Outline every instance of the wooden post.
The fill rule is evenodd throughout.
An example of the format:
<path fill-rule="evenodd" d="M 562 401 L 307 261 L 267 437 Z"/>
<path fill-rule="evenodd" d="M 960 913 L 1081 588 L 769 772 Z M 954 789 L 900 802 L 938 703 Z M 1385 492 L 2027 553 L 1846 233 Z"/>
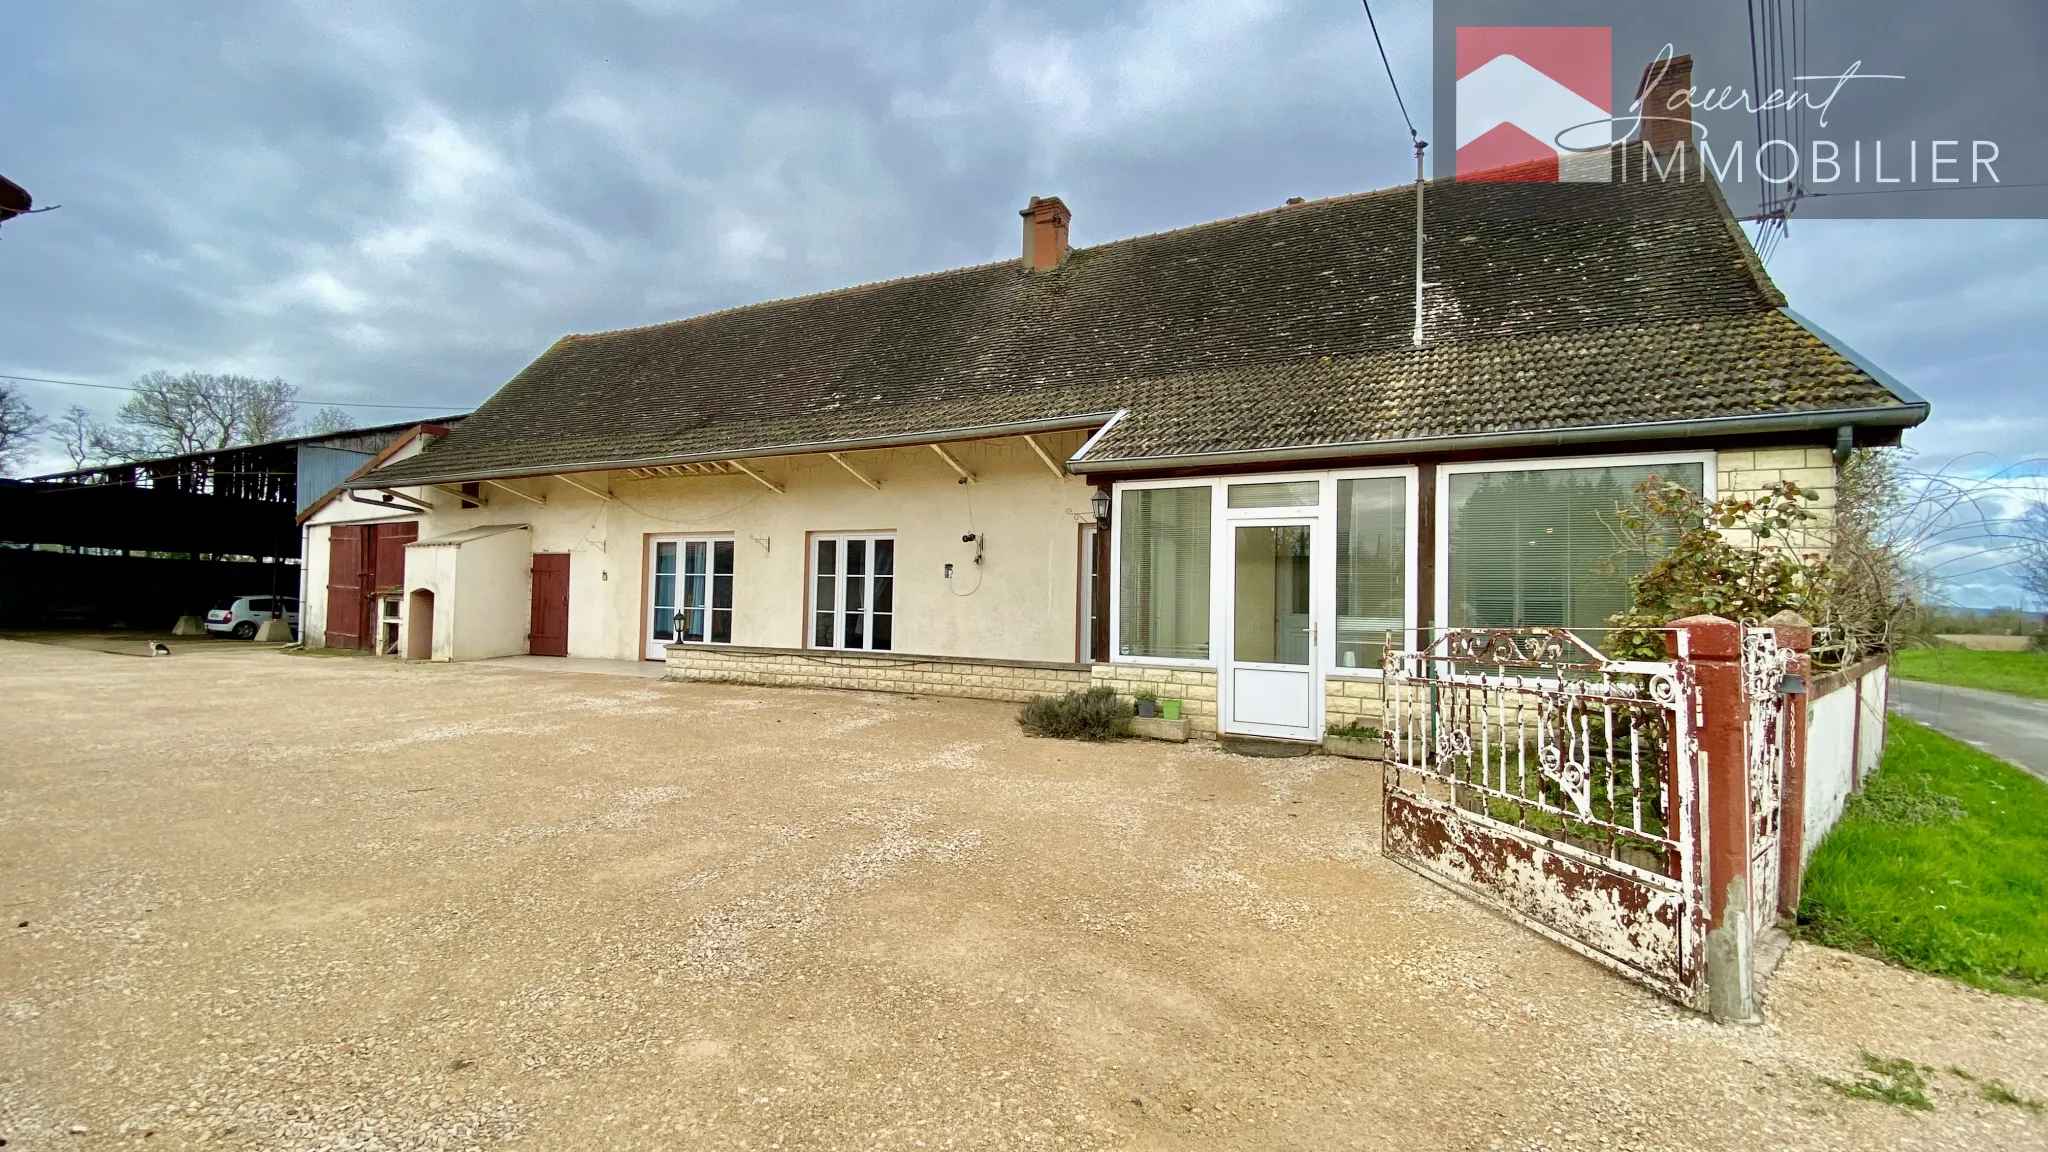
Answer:
<path fill-rule="evenodd" d="M 1439 607 L 1435 601 L 1436 573 L 1437 496 L 1438 472 L 1435 462 L 1423 462 L 1418 465 L 1417 488 L 1417 554 L 1412 563 L 1416 581 L 1415 595 L 1418 616 L 1413 623 L 1417 629 L 1417 648 L 1426 650 L 1437 634 Z"/>

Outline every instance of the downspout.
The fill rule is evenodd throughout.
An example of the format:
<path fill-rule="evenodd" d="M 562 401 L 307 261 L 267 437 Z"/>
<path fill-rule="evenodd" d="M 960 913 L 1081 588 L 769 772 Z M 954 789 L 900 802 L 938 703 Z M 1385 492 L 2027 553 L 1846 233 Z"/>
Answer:
<path fill-rule="evenodd" d="M 1854 450 L 1854 437 L 1855 429 L 1853 425 L 1844 425 L 1837 429 L 1833 457 L 1835 464 L 1838 469 L 1846 465 Z"/>
<path fill-rule="evenodd" d="M 306 645 L 306 632 L 310 617 L 310 611 L 307 593 L 307 559 L 310 547 L 310 524 L 301 524 L 301 548 L 298 581 L 299 588 L 298 603 L 299 629 L 295 642 L 287 647 L 294 647 L 303 649 Z"/>

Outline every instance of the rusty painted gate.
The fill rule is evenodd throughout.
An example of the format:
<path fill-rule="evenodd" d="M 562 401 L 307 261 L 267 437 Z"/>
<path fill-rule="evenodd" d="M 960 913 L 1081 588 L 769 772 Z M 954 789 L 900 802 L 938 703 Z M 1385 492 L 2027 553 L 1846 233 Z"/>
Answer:
<path fill-rule="evenodd" d="M 1782 895 L 1785 821 L 1803 817 L 1803 803 L 1787 806 L 1786 787 L 1793 722 L 1791 700 L 1785 693 L 1786 680 L 1798 662 L 1799 652 L 1781 644 L 1774 627 L 1745 627 L 1742 632 L 1742 682 L 1745 711 L 1745 776 L 1749 792 L 1747 811 L 1749 837 L 1748 902 L 1749 925 L 1758 937 L 1774 929 Z"/>
<path fill-rule="evenodd" d="M 1688 661 L 1615 661 L 1564 629 L 1453 629 L 1417 653 L 1389 649 L 1383 668 L 1384 855 L 1682 1003 L 1704 1008 L 1707 917 L 1701 848 L 1697 693 Z"/>

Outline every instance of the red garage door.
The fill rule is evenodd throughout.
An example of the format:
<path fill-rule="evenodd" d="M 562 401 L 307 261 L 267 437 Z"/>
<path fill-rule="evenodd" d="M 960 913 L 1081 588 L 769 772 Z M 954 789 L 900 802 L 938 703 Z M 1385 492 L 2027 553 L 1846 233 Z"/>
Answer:
<path fill-rule="evenodd" d="M 330 531 L 330 548 L 326 606 L 325 645 L 332 648 L 366 648 L 369 633 L 367 585 L 370 565 L 368 527 L 361 525 L 334 525 Z"/>
<path fill-rule="evenodd" d="M 569 608 L 569 587 L 570 555 L 565 553 L 537 553 L 532 556 L 532 602 L 529 635 L 529 652 L 536 655 L 567 656 L 567 628 Z"/>
<path fill-rule="evenodd" d="M 360 525 L 334 525 L 330 530 L 329 573 L 327 587 L 325 642 L 328 647 L 366 649 L 375 646 L 375 597 L 380 593 L 395 593 L 402 588 L 405 545 L 418 539 L 418 521 Z"/>
<path fill-rule="evenodd" d="M 400 591 L 404 582 L 405 546 L 417 540 L 419 533 L 419 523 L 414 521 L 381 524 L 374 526 L 374 581 L 372 591 Z"/>

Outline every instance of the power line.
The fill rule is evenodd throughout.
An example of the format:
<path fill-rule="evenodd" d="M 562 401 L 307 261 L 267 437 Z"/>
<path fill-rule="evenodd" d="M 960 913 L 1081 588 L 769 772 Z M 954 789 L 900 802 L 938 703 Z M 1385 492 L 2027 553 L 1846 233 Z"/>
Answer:
<path fill-rule="evenodd" d="M 283 403 L 300 406 L 316 406 L 350 408 L 394 409 L 444 412 L 448 412 L 449 405 L 417 405 L 294 399 Z M 98 384 L 67 380 L 0 374 L 0 380 L 7 380 L 78 387 L 112 391 L 141 392 L 138 387 Z"/>
<path fill-rule="evenodd" d="M 1911 187 L 1855 190 L 1839 192 L 1804 192 L 1803 197 L 1810 198 L 1936 192 L 1952 193 L 1970 191 L 1985 191 L 2007 189 L 2024 189 L 2048 187 L 2048 182 L 1973 184 L 1950 187 L 1917 186 Z"/>
<path fill-rule="evenodd" d="M 1383 43 L 1370 7 L 1370 0 L 1362 0 L 1371 30 L 1388 79 L 1399 108 L 1409 131 L 1412 139 L 1419 139 L 1419 135 L 1407 110 L 1396 81 Z"/>

